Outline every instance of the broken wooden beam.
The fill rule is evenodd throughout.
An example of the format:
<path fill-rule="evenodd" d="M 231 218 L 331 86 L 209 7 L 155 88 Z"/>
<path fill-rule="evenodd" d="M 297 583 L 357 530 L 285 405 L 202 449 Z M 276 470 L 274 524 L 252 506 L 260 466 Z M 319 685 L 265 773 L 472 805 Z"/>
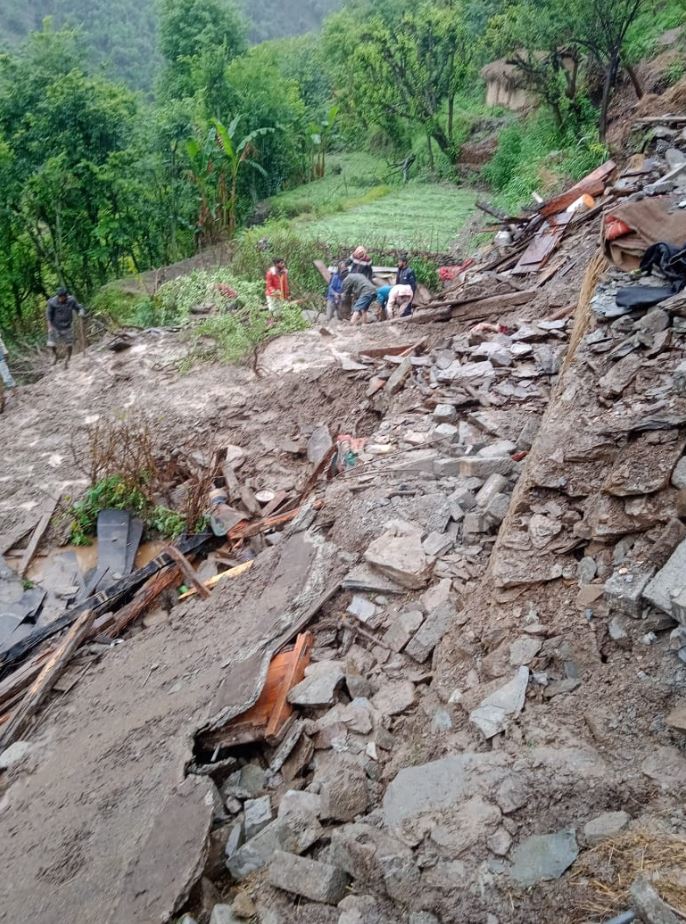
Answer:
<path fill-rule="evenodd" d="M 253 523 L 242 523 L 230 530 L 228 537 L 233 540 L 249 538 L 287 524 L 296 518 L 302 507 L 299 507 L 294 510 L 289 512 L 271 517 L 265 518 Z M 321 509 L 324 501 L 318 500 L 314 502 L 315 509 Z M 335 447 L 332 448 L 335 453 Z"/>
<path fill-rule="evenodd" d="M 86 610 L 80 616 L 66 634 L 64 638 L 51 655 L 27 692 L 21 704 L 15 711 L 0 735 L 0 751 L 6 748 L 15 741 L 40 706 L 71 659 L 74 653 L 87 636 L 96 615 L 92 610 Z"/>
<path fill-rule="evenodd" d="M 17 572 L 20 578 L 24 578 L 42 539 L 49 526 L 61 497 L 59 493 L 56 498 L 52 499 L 49 506 L 36 527 L 29 543 L 21 559 Z"/>
<path fill-rule="evenodd" d="M 172 565 L 162 570 L 149 579 L 146 583 L 136 594 L 133 599 L 112 618 L 107 627 L 99 626 L 99 630 L 108 638 L 113 639 L 118 637 L 144 613 L 148 610 L 164 591 L 176 586 L 181 580 L 181 571 L 178 565 Z"/>
<path fill-rule="evenodd" d="M 205 588 L 212 589 L 225 579 L 238 577 L 249 570 L 255 561 L 251 560 L 214 576 L 203 582 Z M 180 596 L 179 601 L 183 601 L 197 594 L 197 590 L 193 588 Z"/>
<path fill-rule="evenodd" d="M 190 584 L 202 597 L 206 599 L 210 597 L 210 592 L 200 581 L 190 563 L 180 551 L 172 546 L 168 546 L 165 551 L 173 560 L 178 566 L 183 576 Z"/>

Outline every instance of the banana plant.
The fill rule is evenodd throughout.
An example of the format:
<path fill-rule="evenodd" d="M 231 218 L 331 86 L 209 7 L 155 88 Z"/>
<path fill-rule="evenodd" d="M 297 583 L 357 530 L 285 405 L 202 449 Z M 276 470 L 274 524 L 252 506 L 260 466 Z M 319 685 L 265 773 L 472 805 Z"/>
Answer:
<path fill-rule="evenodd" d="M 274 132 L 274 127 L 262 127 L 252 131 L 238 141 L 237 130 L 243 115 L 238 115 L 225 127 L 217 118 L 211 123 L 216 134 L 216 141 L 221 155 L 218 164 L 218 188 L 222 225 L 230 238 L 234 235 L 237 223 L 238 181 L 243 168 L 250 168 L 266 177 L 266 170 L 253 158 L 257 152 L 254 142 L 258 138 Z"/>
<path fill-rule="evenodd" d="M 336 132 L 337 122 L 340 110 L 338 106 L 334 105 L 328 111 L 324 119 L 319 122 L 314 122 L 309 125 L 308 130 L 313 153 L 312 160 L 312 179 L 324 178 L 326 167 L 326 157 L 330 149 L 331 144 Z"/>

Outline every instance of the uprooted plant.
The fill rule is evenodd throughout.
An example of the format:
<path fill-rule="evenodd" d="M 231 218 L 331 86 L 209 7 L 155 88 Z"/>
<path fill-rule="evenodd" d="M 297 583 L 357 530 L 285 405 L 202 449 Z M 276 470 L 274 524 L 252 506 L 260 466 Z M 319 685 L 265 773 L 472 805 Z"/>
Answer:
<path fill-rule="evenodd" d="M 89 487 L 81 498 L 74 501 L 68 511 L 72 541 L 78 545 L 89 544 L 96 531 L 98 515 L 104 509 L 126 510 L 142 519 L 148 532 L 166 539 L 175 539 L 184 533 L 197 531 L 203 528 L 207 494 L 212 486 L 213 473 L 211 465 L 199 465 L 179 450 L 165 450 L 157 424 L 143 414 L 135 419 L 127 418 L 99 421 L 86 429 L 84 439 L 72 442 L 72 453 L 76 467 L 89 479 Z"/>

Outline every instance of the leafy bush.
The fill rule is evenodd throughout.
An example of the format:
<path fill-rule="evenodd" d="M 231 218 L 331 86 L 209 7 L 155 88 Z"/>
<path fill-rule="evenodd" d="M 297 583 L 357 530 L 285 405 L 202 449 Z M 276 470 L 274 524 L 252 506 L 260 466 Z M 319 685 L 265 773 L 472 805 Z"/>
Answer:
<path fill-rule="evenodd" d="M 71 539 L 74 545 L 89 545 L 96 530 L 98 516 L 101 511 L 107 509 L 127 510 L 134 514 L 143 515 L 148 503 L 142 489 L 130 486 L 122 476 L 114 475 L 100 480 L 87 491 L 83 497 L 72 506 L 69 512 L 71 519 Z"/>

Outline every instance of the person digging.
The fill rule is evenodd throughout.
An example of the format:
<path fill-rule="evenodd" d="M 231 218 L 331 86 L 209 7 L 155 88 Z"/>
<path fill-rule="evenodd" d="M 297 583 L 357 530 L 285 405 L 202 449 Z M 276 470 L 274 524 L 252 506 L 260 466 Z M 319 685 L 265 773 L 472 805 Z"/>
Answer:
<path fill-rule="evenodd" d="M 58 288 L 57 294 L 48 301 L 46 314 L 47 318 L 48 334 L 47 346 L 53 352 L 53 366 L 59 361 L 58 348 L 63 345 L 66 351 L 65 366 L 67 369 L 72 355 L 74 340 L 74 315 L 85 317 L 85 310 L 68 291 L 65 287 Z"/>
<path fill-rule="evenodd" d="M 370 307 L 377 297 L 377 287 L 360 273 L 352 273 L 344 280 L 342 288 L 342 301 L 347 302 L 353 301 L 351 323 L 355 325 L 361 323 L 368 323 L 369 319 L 368 314 Z"/>

